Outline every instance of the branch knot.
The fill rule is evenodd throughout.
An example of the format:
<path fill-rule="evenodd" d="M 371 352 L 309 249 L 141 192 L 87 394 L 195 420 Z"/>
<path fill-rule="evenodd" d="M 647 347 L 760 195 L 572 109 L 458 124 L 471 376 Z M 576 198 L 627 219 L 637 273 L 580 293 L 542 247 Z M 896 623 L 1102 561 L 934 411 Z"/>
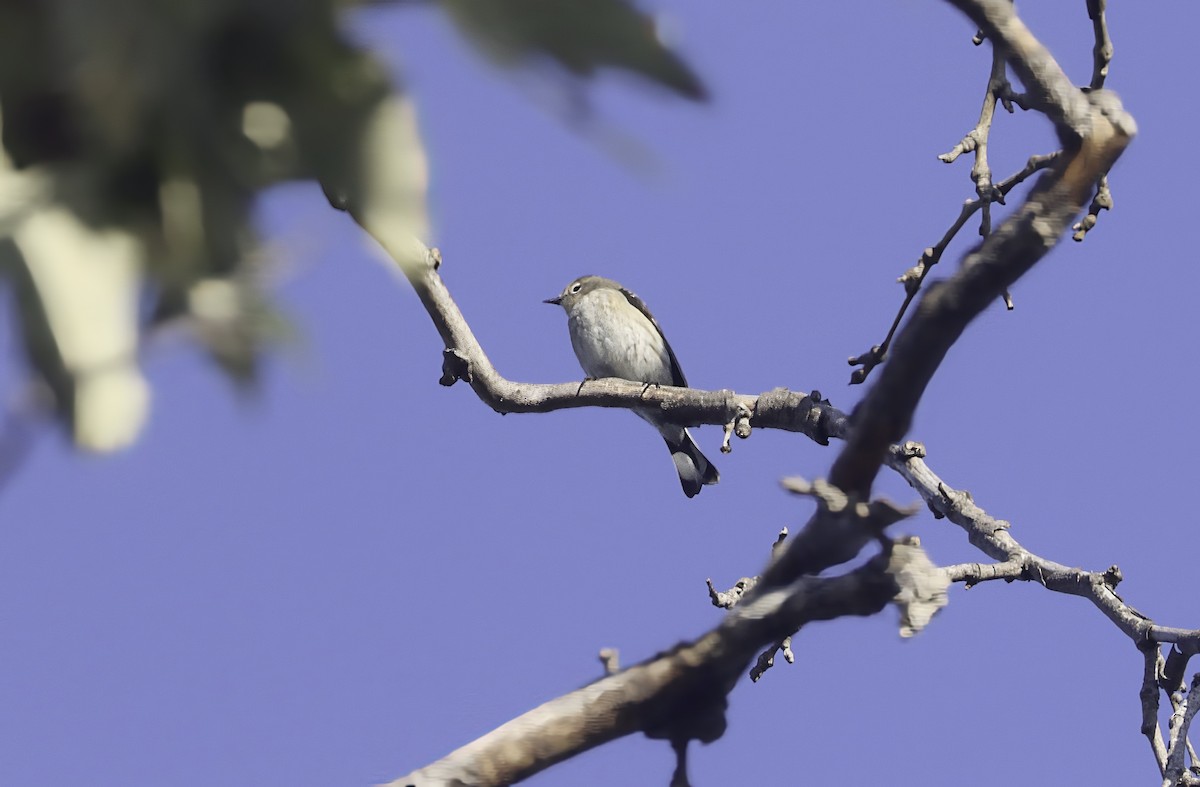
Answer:
<path fill-rule="evenodd" d="M 453 385 L 456 381 L 461 380 L 469 384 L 472 382 L 472 373 L 469 359 L 457 349 L 447 347 L 443 352 L 442 376 L 439 380 L 440 385 L 448 387 Z"/>

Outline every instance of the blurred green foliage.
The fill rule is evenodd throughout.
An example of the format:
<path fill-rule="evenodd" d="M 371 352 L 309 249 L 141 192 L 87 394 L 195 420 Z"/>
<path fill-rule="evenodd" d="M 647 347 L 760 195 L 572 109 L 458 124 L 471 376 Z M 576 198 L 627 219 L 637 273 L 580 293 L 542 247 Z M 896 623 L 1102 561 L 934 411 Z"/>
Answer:
<path fill-rule="evenodd" d="M 167 321 L 181 320 L 233 379 L 251 385 L 263 348 L 284 331 L 255 266 L 256 244 L 250 217 L 254 199 L 266 186 L 287 179 L 317 179 L 336 208 L 370 213 L 423 239 L 426 234 L 424 157 L 411 108 L 376 57 L 349 41 L 339 20 L 355 4 L 329 0 L 0 0 L 0 274 L 17 298 L 17 326 L 32 375 L 51 393 L 56 414 L 82 447 L 104 452 L 134 441 L 147 413 L 149 397 L 137 362 L 144 332 Z M 704 98 L 704 87 L 689 67 L 657 38 L 653 19 L 626 0 L 440 0 L 439 4 L 487 57 L 504 66 L 551 63 L 584 80 L 603 68 L 621 68 L 690 99 Z"/>

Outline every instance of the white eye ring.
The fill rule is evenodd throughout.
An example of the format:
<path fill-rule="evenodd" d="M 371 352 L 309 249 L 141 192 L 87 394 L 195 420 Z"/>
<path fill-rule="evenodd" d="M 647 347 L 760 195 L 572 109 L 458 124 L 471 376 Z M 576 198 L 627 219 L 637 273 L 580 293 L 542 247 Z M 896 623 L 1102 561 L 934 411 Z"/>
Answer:
<path fill-rule="evenodd" d="M 572 294 L 577 293 L 581 290 L 582 285 L 580 283 L 576 283 L 570 287 L 570 291 Z"/>

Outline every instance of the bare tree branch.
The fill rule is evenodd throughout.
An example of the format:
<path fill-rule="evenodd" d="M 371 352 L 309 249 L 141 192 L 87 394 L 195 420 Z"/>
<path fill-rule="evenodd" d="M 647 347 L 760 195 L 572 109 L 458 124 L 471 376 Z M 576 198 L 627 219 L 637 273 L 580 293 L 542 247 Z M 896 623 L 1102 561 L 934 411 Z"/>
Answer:
<path fill-rule="evenodd" d="M 995 190 L 992 182 L 991 171 L 987 156 L 988 142 L 996 105 L 1008 87 L 1005 59 L 1002 50 L 994 47 L 991 69 L 979 118 L 974 128 L 952 149 L 938 158 L 945 163 L 953 163 L 962 153 L 974 151 L 975 159 L 971 174 L 983 213 L 979 235 L 984 236 L 990 234 L 991 221 L 990 206 L 995 199 Z M 1008 111 L 1012 111 L 1009 104 Z"/>
<path fill-rule="evenodd" d="M 558 384 L 524 383 L 507 380 L 494 368 L 439 275 L 441 256 L 436 249 L 430 252 L 428 264 L 407 266 L 403 269 L 446 345 L 441 383 L 448 386 L 460 379 L 468 383 L 482 401 L 500 413 L 529 413 L 581 407 L 642 408 L 654 405 L 672 421 L 685 425 L 730 425 L 731 431 L 742 437 L 749 436 L 751 427 L 801 432 L 822 445 L 845 430 L 845 415 L 825 401 L 817 391 L 805 395 L 779 388 L 754 396 L 727 391 L 706 391 L 665 386 L 647 386 L 642 383 L 610 378 Z"/>
<path fill-rule="evenodd" d="M 1092 136 L 1085 137 L 1045 172 L 1023 205 L 964 260 L 958 272 L 940 286 L 927 290 L 914 317 L 898 335 L 893 358 L 855 412 L 848 443 L 833 463 L 830 482 L 856 500 L 866 499 L 890 445 L 903 439 L 922 394 L 945 355 L 970 322 L 1054 247 L 1079 209 L 1091 185 L 1125 148 L 1135 132 L 1135 125 L 1112 94 L 1094 93 Z M 875 534 L 867 532 L 824 532 L 805 527 L 763 577 L 768 587 L 811 571 L 807 554 L 814 542 L 836 541 L 845 560 L 852 559 Z M 1029 32 L 1017 21 L 1004 30 L 1022 48 L 1050 60 L 1035 69 L 1023 69 L 1045 78 L 1054 62 L 1040 45 L 1020 39 Z M 1007 2 L 980 4 L 1008 9 Z"/>
<path fill-rule="evenodd" d="M 1200 708 L 1200 672 L 1192 678 L 1190 689 L 1186 695 L 1180 695 L 1178 700 L 1173 699 L 1174 711 L 1171 718 L 1170 732 L 1165 771 L 1163 777 L 1163 786 L 1168 787 L 1183 783 L 1195 783 L 1195 774 L 1190 774 L 1185 771 L 1188 730 L 1196 713 Z"/>
<path fill-rule="evenodd" d="M 1087 215 L 1079 222 L 1071 227 L 1074 231 L 1073 240 L 1080 242 L 1084 240 L 1086 236 L 1096 225 L 1101 210 L 1111 210 L 1113 206 L 1112 195 L 1108 185 L 1107 173 L 1100 178 L 1096 188 L 1095 196 L 1089 206 Z"/>
<path fill-rule="evenodd" d="M 933 267 L 938 264 L 950 243 L 971 217 L 984 206 L 983 198 L 964 201 L 959 215 L 937 244 L 924 250 L 916 265 L 907 270 L 897 281 L 904 286 L 906 296 L 895 316 L 885 340 L 861 355 L 848 358 L 849 365 L 862 367 L 852 371 L 850 384 L 860 384 L 866 380 L 872 370 L 886 359 L 888 351 L 903 318 Z M 1005 205 L 1005 199 L 1011 190 L 1037 172 L 1053 164 L 1061 154 L 1061 150 L 1048 154 L 1031 156 L 1024 167 L 994 187 L 991 199 Z"/>
<path fill-rule="evenodd" d="M 958 273 L 943 284 L 926 292 L 914 317 L 897 338 L 892 360 L 857 409 L 850 444 L 835 462 L 829 479 L 839 488 L 866 496 L 889 445 L 902 440 L 926 385 L 967 324 L 1053 248 L 1080 209 L 1092 186 L 1130 142 L 1137 128 L 1113 95 L 1102 92 L 1080 98 L 1090 107 L 1094 116 L 1091 132 L 1045 171 L 1024 204 L 974 251 L 966 257 Z M 1043 63 L 1035 72 L 1044 77 L 1048 67 Z M 1045 54 L 1043 48 L 1025 45 L 1029 49 Z"/>
<path fill-rule="evenodd" d="M 1159 678 L 1163 665 L 1162 655 L 1156 643 L 1147 641 L 1138 646 L 1144 657 L 1143 681 L 1139 695 L 1142 708 L 1141 733 L 1147 737 L 1160 773 L 1165 776 L 1167 764 L 1167 752 L 1158 721 L 1158 715 L 1160 703 L 1159 692 Z"/>
<path fill-rule="evenodd" d="M 1085 597 L 1139 646 L 1144 642 L 1175 643 L 1184 651 L 1194 653 L 1200 648 L 1200 629 L 1186 629 L 1159 625 L 1123 600 L 1115 591 L 1122 577 L 1119 567 L 1113 566 L 1102 572 L 1069 567 L 1035 555 L 1022 546 L 1011 534 L 1009 522 L 993 518 L 974 502 L 969 493 L 953 489 L 934 473 L 924 461 L 924 447 L 912 442 L 892 448 L 887 463 L 916 490 L 936 516 L 944 517 L 965 531 L 971 544 L 1001 562 L 993 565 L 967 564 L 943 568 L 952 580 L 970 585 L 994 579 L 1033 581 L 1052 591 Z"/>
<path fill-rule="evenodd" d="M 777 652 L 781 652 L 788 664 L 794 663 L 795 658 L 791 646 L 791 640 L 799 631 L 795 630 L 782 639 L 772 644 L 761 652 L 749 673 L 750 681 L 757 682 L 767 670 L 774 666 L 774 657 Z M 736 605 L 744 595 L 756 586 L 760 577 L 741 577 L 729 591 L 719 592 L 714 587 L 711 579 L 706 579 L 710 599 L 713 605 L 725 609 L 729 609 Z M 771 546 L 771 554 L 772 560 L 780 552 L 788 534 L 788 530 L 785 526 Z"/>
<path fill-rule="evenodd" d="M 1086 97 L 1071 83 L 1047 49 L 1034 37 L 1015 12 L 1009 0 L 947 0 L 969 17 L 992 43 L 1007 52 L 1010 65 L 1026 89 L 1028 106 L 1046 114 L 1060 133 L 1078 139 L 1093 135 L 1093 114 Z"/>
<path fill-rule="evenodd" d="M 1064 145 L 1088 134 L 1086 112 L 1079 104 L 1077 92 L 1046 50 L 1039 44 L 1005 4 L 1005 0 L 988 0 L 984 2 L 953 2 L 981 26 L 974 40 L 977 45 L 987 38 L 993 40 L 993 58 L 980 115 L 975 127 L 951 150 L 938 157 L 949 164 L 966 152 L 975 151 L 975 160 L 971 173 L 978 199 L 965 203 L 959 217 L 937 246 L 926 249 L 918 263 L 900 278 L 907 294 L 884 341 L 862 354 L 849 359 L 850 365 L 858 367 L 851 374 L 851 384 L 863 383 L 874 368 L 884 361 L 902 319 L 932 266 L 936 264 L 948 244 L 976 211 L 983 210 L 979 234 L 984 237 L 991 234 L 991 203 L 1003 203 L 1009 189 L 1033 172 L 1027 167 L 1006 190 L 993 185 L 987 155 L 988 141 L 997 101 L 1011 113 L 1013 103 L 1025 109 L 1033 107 L 1044 111 L 1054 122 Z M 1081 241 L 1095 224 L 1098 212 L 1113 206 L 1104 168 L 1097 175 L 1097 192 L 1086 217 L 1073 227 L 1075 240 Z M 1107 26 L 1103 19 L 1103 0 L 1089 0 L 1089 13 L 1093 18 L 1097 36 L 1103 35 L 1111 59 L 1111 41 L 1107 41 Z M 1014 69 L 1035 95 L 1015 94 L 1006 76 L 1006 61 L 1014 57 Z M 1009 38 L 1021 47 L 1017 53 L 1007 53 L 1004 43 Z M 1014 308 L 1006 287 L 1000 294 L 1008 309 Z M 1050 98 L 1059 96 L 1070 97 L 1062 106 L 1057 106 Z M 1102 87 L 1103 77 L 1094 75 L 1092 90 Z M 1030 166 L 1038 159 L 1040 167 L 1052 162 L 1035 157 L 1030 159 Z M 1101 43 L 1098 37 L 1096 58 L 1100 57 Z M 1107 74 L 1106 59 L 1102 67 Z"/>
<path fill-rule="evenodd" d="M 434 763 L 390 783 L 390 787 L 452 785 L 506 785 L 527 777 L 560 761 L 618 737 L 639 731 L 675 742 L 716 740 L 724 731 L 725 698 L 763 643 L 776 640 L 805 623 L 850 615 L 867 616 L 878 613 L 896 593 L 896 585 L 887 571 L 887 559 L 882 555 L 846 575 L 829 578 L 805 577 L 790 586 L 737 606 L 709 634 L 537 707 Z"/>
<path fill-rule="evenodd" d="M 757 682 L 775 663 L 775 654 L 781 651 L 786 662 L 790 664 L 794 663 L 795 657 L 791 647 L 792 637 L 796 632 L 765 649 L 760 655 L 751 669 L 749 675 L 751 682 Z"/>
<path fill-rule="evenodd" d="M 1145 666 L 1140 694 L 1142 710 L 1141 733 L 1147 737 L 1165 785 L 1190 784 L 1196 775 L 1182 770 L 1185 750 L 1194 765 L 1199 762 L 1185 732 L 1196 709 L 1190 704 L 1196 696 L 1195 680 L 1187 699 L 1181 699 L 1182 676 L 1190 656 L 1200 651 L 1200 629 L 1187 629 L 1158 625 L 1115 593 L 1123 574 L 1115 564 L 1102 572 L 1069 567 L 1032 554 L 1011 536 L 1009 522 L 993 518 L 974 502 L 969 493 L 950 488 L 924 463 L 925 449 L 918 443 L 910 442 L 892 449 L 887 463 L 917 491 L 936 516 L 943 517 L 962 528 L 973 545 L 1000 562 L 992 564 L 969 563 L 941 568 L 949 581 L 965 583 L 969 587 L 980 582 L 995 580 L 1036 582 L 1049 590 L 1086 598 L 1132 640 L 1143 654 Z M 1160 689 L 1171 699 L 1174 712 L 1170 748 L 1164 743 L 1158 719 Z M 1160 651 L 1161 643 L 1174 644 L 1169 657 L 1164 661 Z"/>

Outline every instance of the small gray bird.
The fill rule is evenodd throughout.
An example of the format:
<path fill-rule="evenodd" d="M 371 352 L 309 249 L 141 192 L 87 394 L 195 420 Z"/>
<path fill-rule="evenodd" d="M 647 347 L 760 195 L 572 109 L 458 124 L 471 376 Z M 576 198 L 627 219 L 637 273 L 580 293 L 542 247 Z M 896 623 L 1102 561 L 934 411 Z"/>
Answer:
<path fill-rule="evenodd" d="M 588 378 L 614 377 L 637 382 L 685 387 L 687 383 L 676 358 L 660 327 L 642 300 L 615 281 L 597 276 L 584 276 L 570 283 L 559 295 L 543 302 L 562 306 L 568 317 L 568 326 L 573 349 Z M 653 411 L 640 409 L 634 411 L 658 430 L 669 448 L 685 494 L 690 498 L 699 493 L 703 485 L 714 484 L 719 481 L 719 473 L 703 454 L 684 427 L 666 422 Z"/>

